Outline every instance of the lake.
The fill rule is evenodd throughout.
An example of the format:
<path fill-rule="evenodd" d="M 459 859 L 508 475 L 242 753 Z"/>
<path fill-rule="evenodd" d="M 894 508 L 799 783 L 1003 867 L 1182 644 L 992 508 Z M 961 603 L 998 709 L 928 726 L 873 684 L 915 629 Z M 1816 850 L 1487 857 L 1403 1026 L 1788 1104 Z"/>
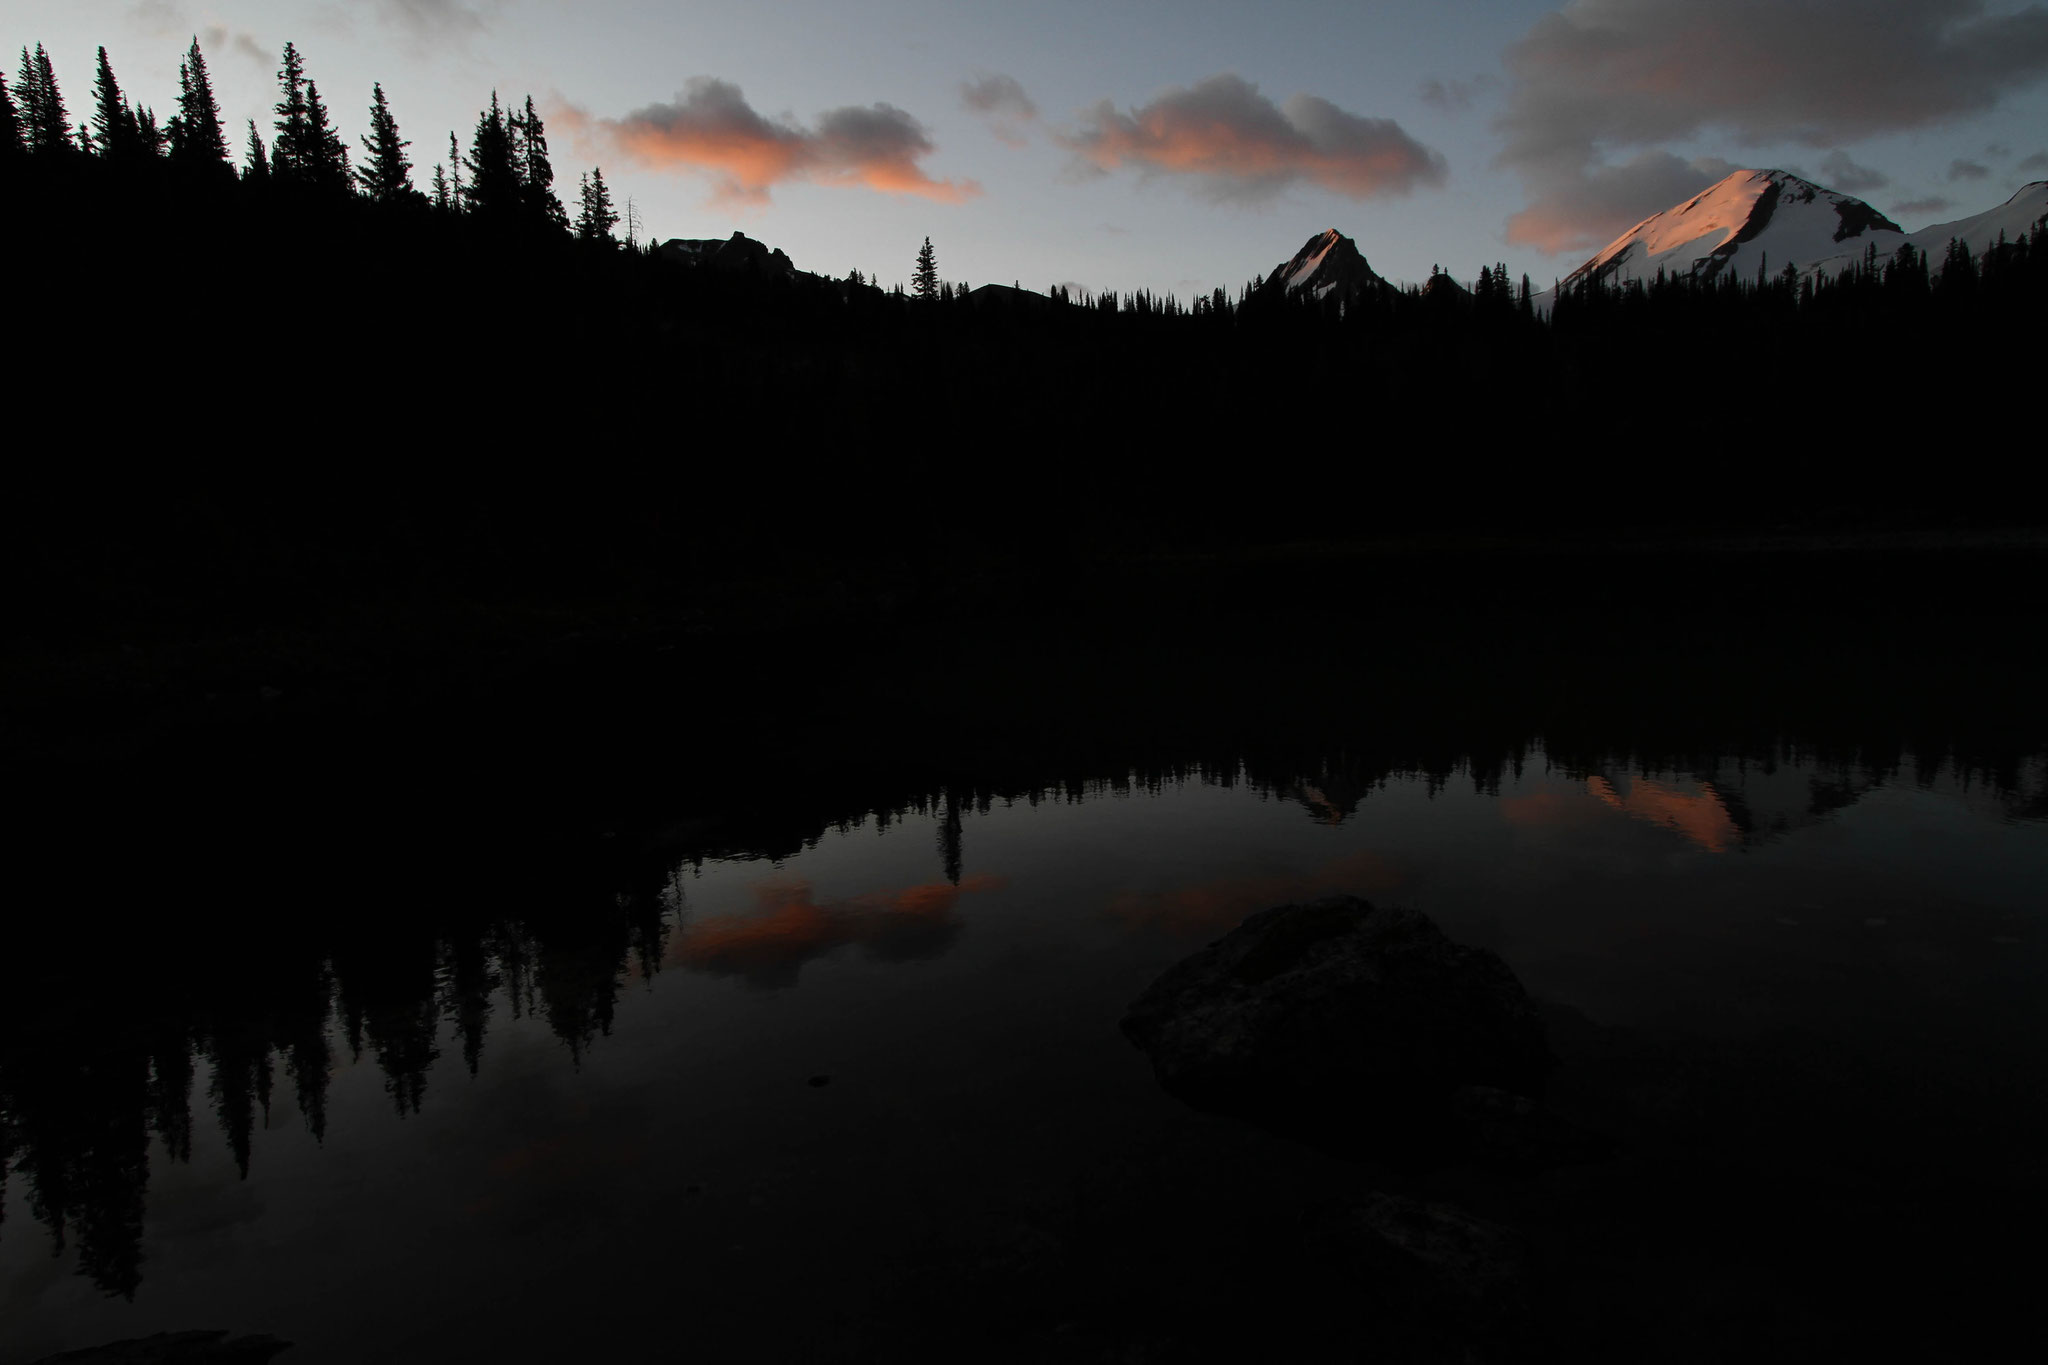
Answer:
<path fill-rule="evenodd" d="M 22 839 L 0 1091 L 7 1171 L 0 1236 L 0 1362 L 188 1327 L 279 1335 L 292 1362 L 695 1352 L 731 1359 L 1171 1359 L 1243 1338 L 1285 1354 L 1355 1310 L 1372 1341 L 1373 1288 L 1300 1230 L 1319 1208 L 1374 1188 L 1454 1203 L 1529 1238 L 1541 1274 L 1525 1350 L 1683 1359 L 1832 1350 L 1924 1332 L 1975 1355 L 2028 1299 L 2040 1258 L 2003 1249 L 2048 1206 L 2043 1096 L 2048 1094 L 2048 761 L 2027 621 L 1963 629 L 1944 655 L 1911 631 L 1789 622 L 1730 645 L 1725 621 L 1576 634 L 1440 622 L 1276 651 L 1233 630 L 1066 640 L 1039 650 L 958 625 L 873 644 L 662 659 L 605 695 L 508 692 L 462 726 L 264 727 L 82 766 Z M 1258 908 L 1342 892 L 1426 911 L 1451 938 L 1500 953 L 1542 1007 L 1558 1057 L 1557 1103 L 1617 1139 L 1617 1156 L 1525 1178 L 1351 1165 L 1166 1098 L 1116 1024 L 1151 979 Z"/>

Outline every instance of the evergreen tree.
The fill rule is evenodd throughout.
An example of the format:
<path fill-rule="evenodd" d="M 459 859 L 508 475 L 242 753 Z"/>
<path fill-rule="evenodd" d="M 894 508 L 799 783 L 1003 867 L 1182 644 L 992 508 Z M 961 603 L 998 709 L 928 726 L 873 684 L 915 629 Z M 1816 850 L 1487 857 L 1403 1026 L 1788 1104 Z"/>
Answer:
<path fill-rule="evenodd" d="M 934 250 L 928 236 L 917 254 L 912 284 L 913 296 L 920 299 L 936 299 L 939 293 L 939 281 L 936 268 Z"/>
<path fill-rule="evenodd" d="M 451 130 L 449 137 L 449 176 L 450 206 L 459 213 L 464 208 L 464 183 L 462 177 L 463 162 L 456 136 Z"/>
<path fill-rule="evenodd" d="M 306 87 L 306 124 L 310 157 L 305 181 L 318 189 L 333 193 L 345 193 L 353 188 L 353 177 L 349 164 L 349 154 L 344 139 L 331 124 L 314 82 L 308 80 Z"/>
<path fill-rule="evenodd" d="M 373 86 L 373 101 L 370 113 L 371 134 L 362 140 L 369 159 L 367 164 L 355 174 L 366 195 L 375 202 L 392 203 L 415 197 L 410 177 L 412 165 L 405 153 L 411 142 L 402 139 L 380 83 Z"/>
<path fill-rule="evenodd" d="M 28 151 L 44 155 L 76 150 L 67 111 L 45 48 L 39 43 L 32 56 L 24 46 L 17 81 L 17 93 L 21 101 L 24 129 Z"/>
<path fill-rule="evenodd" d="M 552 190 L 554 178 L 543 121 L 537 112 L 532 97 L 527 95 L 522 112 L 509 120 L 514 139 L 515 157 L 521 189 L 521 202 L 526 218 L 561 229 L 569 227 L 564 208 Z"/>
<path fill-rule="evenodd" d="M 0 164 L 5 164 L 24 154 L 26 150 L 19 112 L 8 90 L 4 74 L 0 72 Z"/>
<path fill-rule="evenodd" d="M 106 47 L 100 46 L 97 53 L 97 66 L 94 90 L 95 110 L 92 122 L 94 138 L 101 153 L 113 160 L 128 161 L 136 159 L 142 150 L 138 120 L 128 106 L 112 70 Z"/>
<path fill-rule="evenodd" d="M 279 75 L 282 98 L 275 107 L 274 138 L 270 153 L 270 171 L 279 181 L 292 182 L 307 178 L 314 160 L 309 129 L 303 62 L 293 43 L 287 42 L 283 50 Z"/>
<path fill-rule="evenodd" d="M 515 221 L 520 213 L 524 196 L 519 169 L 514 158 L 513 134 L 511 125 L 494 91 L 490 109 L 479 116 L 471 150 L 466 159 L 469 181 L 462 191 L 469 211 L 491 220 L 502 222 Z"/>
<path fill-rule="evenodd" d="M 195 36 L 181 65 L 179 108 L 169 127 L 171 159 L 178 164 L 210 171 L 228 165 L 229 158 L 217 100 L 212 89 L 208 69 L 198 41 Z"/>
<path fill-rule="evenodd" d="M 438 210 L 447 211 L 453 207 L 453 192 L 447 176 L 444 164 L 437 162 L 433 169 L 431 202 Z"/>
<path fill-rule="evenodd" d="M 168 143 L 168 135 L 157 123 L 153 110 L 139 105 L 132 111 L 135 124 L 137 150 L 141 156 L 150 159 L 162 158 Z"/>
<path fill-rule="evenodd" d="M 592 175 L 584 177 L 581 188 L 581 209 L 576 227 L 578 237 L 586 241 L 602 240 L 609 243 L 612 239 L 612 231 L 620 219 L 613 205 L 608 188 L 603 179 L 601 168 L 597 168 Z"/>
<path fill-rule="evenodd" d="M 266 147 L 252 118 L 248 123 L 248 134 L 242 178 L 246 181 L 261 183 L 270 180 L 271 167 Z"/>

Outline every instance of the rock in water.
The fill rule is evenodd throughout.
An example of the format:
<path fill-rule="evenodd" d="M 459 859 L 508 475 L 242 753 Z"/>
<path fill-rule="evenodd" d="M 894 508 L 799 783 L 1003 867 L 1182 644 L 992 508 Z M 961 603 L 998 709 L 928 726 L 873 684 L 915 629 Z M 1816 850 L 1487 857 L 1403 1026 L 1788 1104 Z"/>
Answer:
<path fill-rule="evenodd" d="M 1473 1089 L 1539 1098 L 1553 1062 L 1539 1017 L 1521 984 L 1498 955 L 1451 941 L 1422 913 L 1345 896 L 1254 913 L 1233 932 L 1166 971 L 1132 1006 L 1121 1028 L 1150 1057 L 1162 1088 L 1197 1108 L 1234 1115 L 1342 1155 L 1410 1161 L 1485 1155 L 1501 1144 L 1496 1118 L 1474 1131 Z M 1498 1116 L 1502 1105 L 1480 1106 Z"/>

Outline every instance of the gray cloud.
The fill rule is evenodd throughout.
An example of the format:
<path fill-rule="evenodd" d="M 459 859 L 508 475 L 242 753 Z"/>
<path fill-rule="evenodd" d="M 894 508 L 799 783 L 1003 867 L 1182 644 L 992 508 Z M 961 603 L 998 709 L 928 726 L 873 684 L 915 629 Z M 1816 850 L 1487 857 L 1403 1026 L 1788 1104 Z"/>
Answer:
<path fill-rule="evenodd" d="M 376 0 L 382 17 L 400 24 L 424 36 L 444 37 L 463 36 L 483 30 L 487 26 L 480 10 L 497 7 L 503 0 Z"/>
<path fill-rule="evenodd" d="M 1422 101 L 1446 113 L 1460 113 L 1468 111 L 1477 98 L 1497 87 L 1499 82 L 1496 77 L 1483 73 L 1467 79 L 1453 78 L 1429 78 L 1422 83 L 1418 92 Z"/>
<path fill-rule="evenodd" d="M 1990 173 L 1988 168 L 1979 163 L 1958 157 L 1951 162 L 1947 172 L 1947 179 L 1951 184 L 1963 180 L 1979 180 L 1987 178 Z"/>
<path fill-rule="evenodd" d="M 1128 166 L 1144 175 L 1189 176 L 1210 198 L 1251 202 L 1268 198 L 1304 181 L 1356 199 L 1402 194 L 1444 182 L 1448 169 L 1441 154 L 1415 141 L 1395 121 L 1355 115 L 1320 97 L 1297 93 L 1282 107 L 1263 95 L 1254 84 L 1226 72 L 1166 93 L 1126 113 L 1106 99 L 1083 115 L 1080 131 L 1059 135 L 1085 174 L 1107 174 Z"/>
<path fill-rule="evenodd" d="M 264 49 L 250 33 L 239 31 L 233 31 L 219 25 L 213 25 L 201 30 L 202 50 L 211 53 L 227 52 L 250 61 L 268 70 L 278 58 Z"/>
<path fill-rule="evenodd" d="M 2002 160 L 2007 159 L 2012 155 L 2011 150 L 2008 146 L 1998 143 L 1990 143 L 1985 146 L 1984 153 L 1987 158 L 1995 160 Z"/>
<path fill-rule="evenodd" d="M 2048 171 L 2048 150 L 2032 153 L 2018 163 L 2017 169 L 2021 171 Z"/>
<path fill-rule="evenodd" d="M 1619 199 L 1606 161 L 1620 149 L 1650 148 L 1716 131 L 1747 147 L 1793 140 L 1823 147 L 1981 112 L 2048 75 L 2048 7 L 2036 4 L 1995 14 L 1980 0 L 1718 0 L 1572 0 L 1537 22 L 1504 56 L 1511 83 L 1507 107 L 1496 123 L 1507 142 L 1498 162 L 1522 175 L 1532 207 L 1510 222 L 1510 238 L 1555 251 L 1605 239 L 1670 201 Z"/>
<path fill-rule="evenodd" d="M 1930 195 L 1925 197 L 1901 201 L 1892 205 L 1893 213 L 1903 218 L 1936 214 L 1954 207 L 1954 201 L 1938 195 Z"/>
<path fill-rule="evenodd" d="M 1890 184 L 1890 177 L 1882 172 L 1856 163 L 1845 151 L 1838 149 L 1831 152 L 1820 164 L 1820 174 L 1828 187 L 1846 194 L 1857 195 L 1884 188 Z"/>
<path fill-rule="evenodd" d="M 1000 139 L 1012 145 L 1022 145 L 1025 141 L 1024 126 L 1036 121 L 1038 108 L 1018 81 L 1007 75 L 997 73 L 982 76 L 960 85 L 962 103 L 969 110 L 983 116 Z"/>

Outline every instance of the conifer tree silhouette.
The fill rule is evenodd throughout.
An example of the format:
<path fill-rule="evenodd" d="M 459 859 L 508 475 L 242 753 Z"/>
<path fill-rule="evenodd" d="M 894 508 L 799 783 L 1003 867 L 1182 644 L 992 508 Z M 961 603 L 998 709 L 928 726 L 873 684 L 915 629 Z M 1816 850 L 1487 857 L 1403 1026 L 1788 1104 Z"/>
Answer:
<path fill-rule="evenodd" d="M 95 107 L 92 123 L 95 140 L 101 154 L 118 161 L 131 161 L 140 154 L 142 141 L 137 116 L 129 109 L 112 69 L 106 47 L 98 47 L 94 93 Z"/>
<path fill-rule="evenodd" d="M 248 133 L 242 179 L 250 183 L 263 183 L 269 181 L 271 174 L 271 166 L 265 145 L 253 119 L 248 121 Z"/>
<path fill-rule="evenodd" d="M 410 142 L 400 137 L 398 127 L 380 83 L 373 86 L 373 101 L 370 112 L 371 133 L 361 141 L 369 157 L 364 167 L 355 172 L 364 192 L 373 202 L 394 203 L 416 196 L 410 177 L 413 166 L 405 154 Z"/>
<path fill-rule="evenodd" d="M 552 189 L 554 177 L 543 121 L 537 112 L 532 97 L 527 95 L 522 112 L 511 116 L 509 121 L 520 188 L 521 207 L 529 220 L 565 230 L 569 227 L 565 210 Z"/>
<path fill-rule="evenodd" d="M 4 73 L 0 73 L 0 165 L 25 154 L 26 150 L 19 112 L 6 84 Z"/>
<path fill-rule="evenodd" d="M 927 236 L 917 256 L 912 285 L 913 296 L 920 299 L 937 299 L 939 292 L 939 282 L 932 243 Z"/>
<path fill-rule="evenodd" d="M 292 42 L 287 41 L 283 50 L 278 76 L 282 97 L 274 109 L 276 116 L 273 144 L 270 150 L 270 174 L 282 182 L 296 182 L 309 178 L 314 156 L 309 128 L 303 61 Z"/>
<path fill-rule="evenodd" d="M 42 156 L 77 150 L 70 126 L 68 113 L 46 51 L 39 42 L 32 56 L 25 46 L 22 51 L 16 90 L 21 101 L 24 129 L 28 150 Z"/>
<path fill-rule="evenodd" d="M 198 41 L 195 36 L 180 66 L 180 92 L 178 112 L 169 125 L 170 154 L 173 161 L 181 165 L 210 171 L 228 166 L 229 155 L 221 122 L 219 106 L 211 85 L 209 72 Z"/>
<path fill-rule="evenodd" d="M 490 108 L 479 116 L 471 148 L 464 163 L 469 175 L 462 192 L 467 209 L 480 217 L 501 223 L 516 221 L 522 206 L 523 188 L 515 159 L 512 128 L 495 91 Z"/>
<path fill-rule="evenodd" d="M 600 167 L 584 178 L 581 185 L 581 208 L 576 227 L 578 238 L 587 241 L 610 241 L 613 229 L 619 221 L 619 215 L 614 206 Z"/>
<path fill-rule="evenodd" d="M 309 156 L 304 180 L 315 188 L 332 193 L 345 193 L 353 188 L 353 177 L 350 169 L 348 150 L 340 134 L 332 125 L 319 95 L 316 83 L 308 80 L 306 87 L 306 122 Z"/>

